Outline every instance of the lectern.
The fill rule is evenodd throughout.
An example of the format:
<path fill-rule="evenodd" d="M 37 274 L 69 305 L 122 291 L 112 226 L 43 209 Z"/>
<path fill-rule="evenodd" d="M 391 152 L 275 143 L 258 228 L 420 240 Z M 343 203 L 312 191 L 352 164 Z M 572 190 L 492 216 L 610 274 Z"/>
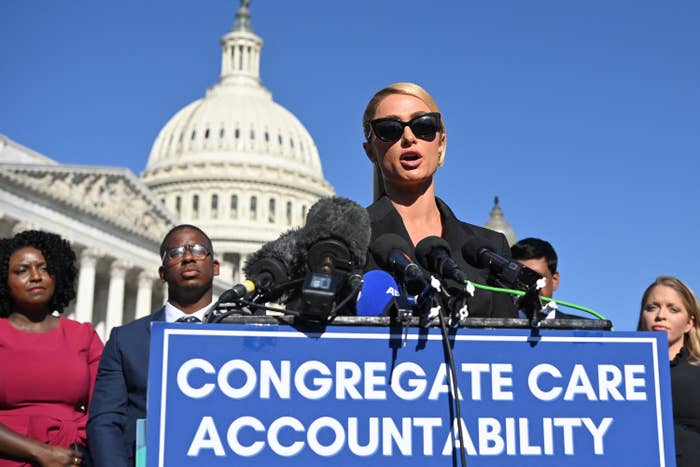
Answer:
<path fill-rule="evenodd" d="M 222 324 L 211 325 L 155 323 L 152 332 L 149 379 L 146 458 L 148 467 L 233 466 L 460 466 L 462 448 L 469 466 L 675 466 L 666 334 L 643 332 L 611 332 L 609 321 L 581 320 L 551 320 L 532 330 L 525 319 L 465 319 L 459 327 L 449 328 L 449 342 L 454 358 L 458 394 L 451 389 L 449 367 L 440 329 L 395 324 L 387 318 L 340 317 L 322 326 L 287 317 L 232 317 Z M 462 418 L 455 414 L 458 401 Z"/>

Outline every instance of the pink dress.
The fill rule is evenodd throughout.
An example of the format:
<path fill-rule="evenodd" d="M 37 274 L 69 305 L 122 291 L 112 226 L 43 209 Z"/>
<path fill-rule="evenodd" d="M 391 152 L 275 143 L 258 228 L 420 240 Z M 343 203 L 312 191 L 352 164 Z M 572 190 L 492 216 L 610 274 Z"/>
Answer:
<path fill-rule="evenodd" d="M 21 331 L 12 326 L 7 319 L 0 319 L 0 421 L 16 432 L 44 443 L 69 447 L 73 443 L 86 444 L 87 409 L 94 386 L 99 361 L 104 345 L 90 324 L 78 322 L 61 317 L 58 326 L 55 330 L 43 333 L 29 333 Z M 0 467 L 13 467 L 29 465 L 22 462 L 0 458 Z"/>

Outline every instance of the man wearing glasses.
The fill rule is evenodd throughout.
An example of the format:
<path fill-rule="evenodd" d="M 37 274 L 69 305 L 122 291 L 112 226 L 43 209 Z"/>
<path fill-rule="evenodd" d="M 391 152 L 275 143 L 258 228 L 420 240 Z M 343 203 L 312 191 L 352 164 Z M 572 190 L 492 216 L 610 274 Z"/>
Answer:
<path fill-rule="evenodd" d="M 168 301 L 161 309 L 148 316 L 113 329 L 101 358 L 90 407 L 87 430 L 91 454 L 95 467 L 130 467 L 134 465 L 136 428 L 136 420 L 146 416 L 146 401 L 150 332 L 151 323 L 155 321 L 178 322 L 200 322 L 213 303 L 212 285 L 214 276 L 219 275 L 219 262 L 214 260 L 211 240 L 202 230 L 192 225 L 183 224 L 175 227 L 167 233 L 160 247 L 161 265 L 158 272 L 162 281 L 168 284 Z"/>

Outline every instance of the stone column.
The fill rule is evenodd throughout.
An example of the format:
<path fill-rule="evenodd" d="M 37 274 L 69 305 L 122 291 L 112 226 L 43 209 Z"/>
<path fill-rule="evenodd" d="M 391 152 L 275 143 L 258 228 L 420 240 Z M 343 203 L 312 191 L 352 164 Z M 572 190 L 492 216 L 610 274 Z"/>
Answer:
<path fill-rule="evenodd" d="M 81 322 L 92 322 L 93 317 L 94 295 L 96 266 L 99 256 L 97 251 L 90 249 L 86 249 L 81 252 L 79 263 L 79 272 L 77 296 L 75 311 L 75 320 Z"/>
<path fill-rule="evenodd" d="M 239 46 L 235 44 L 232 48 L 233 53 L 232 54 L 232 63 L 233 65 L 232 70 L 236 70 L 236 72 L 239 68 L 240 53 Z"/>
<path fill-rule="evenodd" d="M 168 286 L 167 282 L 161 282 L 162 298 L 162 305 L 164 305 L 167 303 L 168 299 Z"/>
<path fill-rule="evenodd" d="M 238 278 L 239 282 L 243 282 L 246 278 L 243 269 L 248 260 L 250 254 L 245 254 L 241 253 L 240 258 L 240 260 L 238 266 Z"/>
<path fill-rule="evenodd" d="M 14 236 L 21 232 L 28 230 L 37 230 L 35 225 L 33 223 L 26 221 L 23 221 L 19 222 L 13 226 L 11 232 L 12 236 Z"/>
<path fill-rule="evenodd" d="M 154 279 L 153 275 L 145 271 L 140 271 L 138 278 L 138 287 L 136 301 L 136 305 L 135 320 L 146 316 L 151 313 L 151 301 Z"/>
<path fill-rule="evenodd" d="M 123 321 L 124 295 L 125 289 L 125 275 L 129 265 L 125 262 L 121 260 L 116 260 L 112 262 L 110 269 L 110 278 L 108 292 L 108 298 L 106 315 L 105 332 L 104 339 L 108 338 L 113 327 L 121 325 Z"/>

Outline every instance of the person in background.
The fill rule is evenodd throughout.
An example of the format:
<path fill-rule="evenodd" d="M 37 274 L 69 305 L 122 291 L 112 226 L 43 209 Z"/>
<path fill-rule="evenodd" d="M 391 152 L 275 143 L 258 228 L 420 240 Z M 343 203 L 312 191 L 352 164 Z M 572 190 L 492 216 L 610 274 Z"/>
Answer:
<path fill-rule="evenodd" d="M 554 292 L 558 289 L 560 278 L 560 274 L 558 270 L 558 257 L 556 252 L 549 242 L 538 238 L 526 238 L 519 241 L 511 247 L 511 252 L 512 258 L 533 270 L 543 276 L 546 280 L 545 286 L 540 291 L 540 295 L 545 297 L 552 298 Z M 561 311 L 553 305 L 544 304 L 543 312 L 547 315 L 545 319 L 552 319 L 556 318 L 565 319 L 588 319 L 582 317 L 565 313 Z"/>
<path fill-rule="evenodd" d="M 219 274 L 219 262 L 215 260 L 211 239 L 200 229 L 194 225 L 182 224 L 171 229 L 166 235 L 160 247 L 161 265 L 158 272 L 162 281 L 168 284 L 168 300 L 164 307 L 150 315 L 113 329 L 100 362 L 87 429 L 91 445 L 91 453 L 95 467 L 133 467 L 135 460 L 136 420 L 146 417 L 146 406 L 148 365 L 151 323 L 158 321 L 175 322 L 200 322 L 213 303 L 213 277 Z"/>
<path fill-rule="evenodd" d="M 374 164 L 379 196 L 367 209 L 370 216 L 372 242 L 385 233 L 393 233 L 402 237 L 412 249 L 406 253 L 415 259 L 415 246 L 426 237 L 437 236 L 447 241 L 453 253 L 454 259 L 470 280 L 486 284 L 488 275 L 488 270 L 474 268 L 465 261 L 461 254 L 461 248 L 468 239 L 474 237 L 483 238 L 487 244 L 498 245 L 497 253 L 510 258 L 507 241 L 503 234 L 460 221 L 444 201 L 435 196 L 435 174 L 444 162 L 447 138 L 444 120 L 432 96 L 418 84 L 404 82 L 389 85 L 376 93 L 370 100 L 363 115 L 364 149 L 369 160 Z M 508 296 L 480 290 L 470 301 L 470 316 L 495 317 L 516 317 L 515 307 Z M 370 254 L 366 270 L 379 269 Z M 448 282 L 448 287 L 464 289 L 462 284 Z"/>
<path fill-rule="evenodd" d="M 700 394 L 698 390 L 700 383 L 700 309 L 697 298 L 691 289 L 677 278 L 668 276 L 659 276 L 645 291 L 642 298 L 638 326 L 638 330 L 663 332 L 667 333 L 670 365 L 677 467 L 688 467 L 700 465 Z"/>
<path fill-rule="evenodd" d="M 76 257 L 68 242 L 55 234 L 37 231 L 26 231 L 0 242 L 0 467 L 36 465 L 43 467 L 76 466 L 90 466 L 86 432 L 87 415 L 103 345 L 90 323 L 81 323 L 58 316 L 75 297 Z"/>

